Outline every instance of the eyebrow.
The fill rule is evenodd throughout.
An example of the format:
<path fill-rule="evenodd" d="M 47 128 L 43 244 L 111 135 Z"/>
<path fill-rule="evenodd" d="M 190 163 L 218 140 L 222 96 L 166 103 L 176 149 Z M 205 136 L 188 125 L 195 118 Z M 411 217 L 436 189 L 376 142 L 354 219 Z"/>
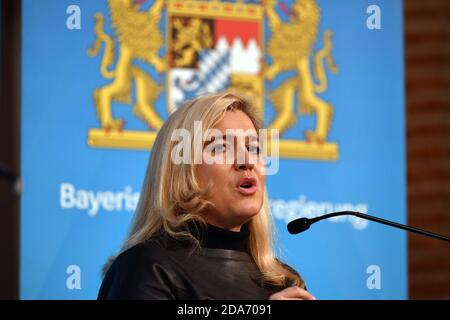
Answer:
<path fill-rule="evenodd" d="M 211 139 L 206 141 L 205 142 L 203 148 L 204 148 L 213 142 L 226 140 L 229 137 L 233 139 L 233 142 L 236 137 L 239 137 L 233 134 L 231 135 L 224 134 L 218 139 L 216 139 L 216 136 L 212 136 L 210 137 Z M 253 138 L 257 139 L 255 141 L 259 143 L 257 134 L 249 134 L 251 135 L 247 135 L 243 138 Z M 213 139 L 211 138 L 215 138 Z M 219 140 L 220 139 L 222 140 Z"/>

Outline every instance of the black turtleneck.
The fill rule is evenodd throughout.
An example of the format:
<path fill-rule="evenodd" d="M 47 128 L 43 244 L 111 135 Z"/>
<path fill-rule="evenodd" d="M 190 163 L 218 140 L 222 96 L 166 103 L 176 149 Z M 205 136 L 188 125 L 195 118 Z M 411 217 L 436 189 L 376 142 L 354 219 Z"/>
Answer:
<path fill-rule="evenodd" d="M 134 246 L 119 255 L 109 269 L 104 279 L 98 295 L 98 299 L 166 299 L 189 300 L 208 300 L 215 299 L 226 300 L 230 299 L 257 300 L 267 299 L 273 294 L 285 288 L 285 286 L 273 286 L 262 282 L 262 273 L 247 249 L 249 234 L 249 227 L 244 225 L 238 233 L 213 226 L 190 222 L 184 231 L 188 231 L 199 240 L 204 250 L 189 250 L 190 242 L 170 237 L 167 233 L 156 235 L 145 241 Z"/>
<path fill-rule="evenodd" d="M 245 224 L 242 226 L 240 231 L 232 231 L 225 229 L 209 224 L 204 225 L 195 221 L 188 222 L 188 225 L 190 230 L 193 235 L 199 240 L 202 247 L 207 248 L 221 249 L 234 250 L 248 252 L 248 244 L 249 230 L 247 225 Z"/>

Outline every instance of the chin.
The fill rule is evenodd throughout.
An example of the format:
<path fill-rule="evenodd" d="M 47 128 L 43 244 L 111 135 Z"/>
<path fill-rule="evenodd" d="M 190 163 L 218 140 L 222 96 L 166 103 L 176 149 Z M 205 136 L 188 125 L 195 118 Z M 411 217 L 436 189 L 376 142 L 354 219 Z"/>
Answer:
<path fill-rule="evenodd" d="M 240 216 L 250 218 L 258 214 L 261 209 L 262 206 L 254 205 L 246 205 L 248 206 L 243 206 L 236 210 Z"/>

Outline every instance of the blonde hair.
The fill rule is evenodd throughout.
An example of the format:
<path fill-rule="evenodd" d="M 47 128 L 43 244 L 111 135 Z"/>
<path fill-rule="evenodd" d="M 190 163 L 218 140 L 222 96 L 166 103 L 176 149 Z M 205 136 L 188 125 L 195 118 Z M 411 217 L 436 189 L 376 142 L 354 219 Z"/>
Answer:
<path fill-rule="evenodd" d="M 157 232 L 163 231 L 175 238 L 188 238 L 197 241 L 187 229 L 187 222 L 193 220 L 205 223 L 200 213 L 213 204 L 206 199 L 207 191 L 199 187 L 195 174 L 195 164 L 175 164 L 171 159 L 171 153 L 177 142 L 171 140 L 172 132 L 176 129 L 185 129 L 194 135 L 194 121 L 202 121 L 202 131 L 211 128 L 221 120 L 227 111 L 240 110 L 250 118 L 257 131 L 261 128 L 260 117 L 250 100 L 239 94 L 230 92 L 202 96 L 186 103 L 171 115 L 161 128 L 156 138 L 152 151 L 139 201 L 128 237 L 121 249 L 122 252 L 148 239 Z M 249 228 L 249 252 L 262 273 L 262 279 L 264 283 L 281 286 L 289 283 L 304 286 L 303 281 L 297 273 L 277 259 L 274 253 L 274 233 L 267 193 L 265 190 L 264 202 L 260 212 L 251 219 L 247 224 Z M 105 272 L 112 261 L 105 266 Z M 191 149 L 194 150 L 193 139 Z"/>

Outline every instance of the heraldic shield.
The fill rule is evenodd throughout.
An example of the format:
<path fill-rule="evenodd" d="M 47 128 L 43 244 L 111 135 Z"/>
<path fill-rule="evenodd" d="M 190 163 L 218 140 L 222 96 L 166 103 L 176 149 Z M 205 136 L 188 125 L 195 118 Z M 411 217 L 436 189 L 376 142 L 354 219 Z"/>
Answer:
<path fill-rule="evenodd" d="M 320 96 L 328 87 L 327 74 L 339 71 L 332 58 L 332 30 L 326 30 L 319 35 L 321 12 L 316 0 L 297 0 L 288 5 L 281 1 L 270 0 L 254 1 L 108 0 L 109 13 L 98 12 L 95 16 L 95 41 L 88 51 L 89 56 L 99 59 L 100 73 L 107 82 L 93 91 L 92 98 L 101 128 L 91 128 L 88 133 L 88 144 L 95 148 L 151 149 L 158 131 L 164 122 L 165 117 L 176 109 L 184 102 L 200 95 L 224 91 L 236 91 L 249 96 L 262 114 L 267 127 L 280 131 L 279 152 L 280 157 L 332 161 L 338 160 L 338 144 L 327 140 L 333 123 L 334 105 Z M 113 104 L 128 104 L 132 109 L 133 115 L 146 124 L 148 130 L 138 130 L 127 127 L 125 120 L 113 117 Z M 292 132 L 301 117 L 315 116 L 315 127 L 294 134 L 299 138 L 292 138 Z M 317 40 L 321 40 L 320 50 L 314 51 Z M 106 31 L 107 19 L 111 26 L 111 33 Z M 290 139 L 282 137 L 291 130 Z"/>

